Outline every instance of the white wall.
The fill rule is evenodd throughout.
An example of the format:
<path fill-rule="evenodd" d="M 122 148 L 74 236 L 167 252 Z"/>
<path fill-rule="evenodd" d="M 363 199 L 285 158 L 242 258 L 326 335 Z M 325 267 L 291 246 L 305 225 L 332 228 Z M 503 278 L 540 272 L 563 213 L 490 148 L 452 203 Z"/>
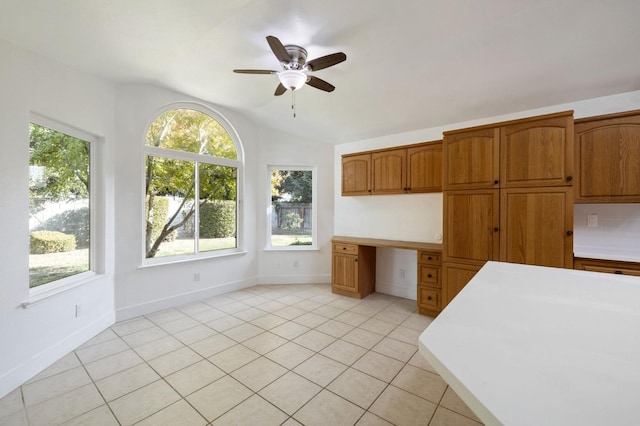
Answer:
<path fill-rule="evenodd" d="M 35 55 L 0 40 L 0 144 L 2 148 L 0 159 L 0 210 L 2 214 L 0 233 L 3 242 L 0 246 L 0 398 L 29 378 L 111 324 L 114 320 L 113 281 L 114 260 L 113 255 L 113 201 L 114 197 L 112 152 L 114 120 L 114 98 L 112 85 L 98 79 L 78 73 L 55 62 Z M 98 167 L 102 169 L 104 178 L 99 181 L 99 195 L 107 209 L 96 225 L 102 230 L 105 273 L 90 282 L 37 302 L 24 309 L 20 305 L 29 300 L 28 254 L 28 231 L 29 209 L 28 178 L 29 144 L 28 124 L 30 111 L 103 138 L 99 144 Z M 75 304 L 82 305 L 81 316 L 75 317 Z"/>
<path fill-rule="evenodd" d="M 451 130 L 550 113 L 574 109 L 574 117 L 579 118 L 630 110 L 640 109 L 640 90 L 622 94 L 558 105 L 494 117 L 452 124 L 405 133 L 379 137 L 336 146 L 334 160 L 335 175 L 334 180 L 335 201 L 334 218 L 334 235 L 341 235 L 437 243 L 442 231 L 442 194 L 370 196 L 341 197 L 341 158 L 343 154 L 441 139 L 443 131 Z M 378 290 L 399 296 L 416 298 L 417 275 L 405 275 L 405 279 L 400 279 L 400 269 L 415 268 L 415 253 L 403 250 L 378 249 L 378 265 L 376 278 Z M 601 237 L 611 243 L 615 242 L 622 251 L 636 250 L 637 239 L 629 238 L 621 239 L 610 233 L 615 228 L 607 226 L 582 238 L 584 229 L 578 225 L 575 230 L 575 241 L 579 244 L 585 243 L 594 244 L 593 239 Z M 616 223 L 633 223 L 637 231 L 639 209 L 611 206 L 607 215 L 616 217 Z"/>
<path fill-rule="evenodd" d="M 259 187 L 264 188 L 261 196 L 258 223 L 257 246 L 259 253 L 259 275 L 261 284 L 322 283 L 329 283 L 331 279 L 331 239 L 333 231 L 333 180 L 334 176 L 333 161 L 333 145 L 306 140 L 281 134 L 265 129 L 260 133 Z M 272 250 L 265 250 L 268 229 L 266 215 L 269 206 L 268 199 L 270 182 L 267 171 L 268 165 L 289 166 L 315 166 L 317 170 L 317 250 L 282 251 Z"/>

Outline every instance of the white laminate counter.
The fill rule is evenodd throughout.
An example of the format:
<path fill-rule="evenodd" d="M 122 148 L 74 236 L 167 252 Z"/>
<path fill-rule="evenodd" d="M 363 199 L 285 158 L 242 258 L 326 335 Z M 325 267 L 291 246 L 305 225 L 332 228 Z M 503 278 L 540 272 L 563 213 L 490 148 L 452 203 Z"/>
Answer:
<path fill-rule="evenodd" d="M 640 425 L 640 278 L 582 271 L 492 262 L 488 262 L 420 336 L 419 345 L 422 354 L 480 418 L 486 425 Z"/>

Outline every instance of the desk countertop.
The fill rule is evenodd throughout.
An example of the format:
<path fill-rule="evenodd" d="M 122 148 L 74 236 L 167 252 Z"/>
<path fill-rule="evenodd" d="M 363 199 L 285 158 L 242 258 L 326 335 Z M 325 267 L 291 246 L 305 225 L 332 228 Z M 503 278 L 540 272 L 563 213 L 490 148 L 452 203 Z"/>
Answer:
<path fill-rule="evenodd" d="M 334 236 L 332 240 L 334 242 L 338 242 L 356 244 L 366 246 L 383 247 L 413 250 L 442 251 L 442 244 L 435 243 L 417 242 L 394 240 L 369 238 L 342 236 Z"/>
<path fill-rule="evenodd" d="M 640 425 L 640 411 L 637 407 L 640 390 L 640 278 L 610 274 L 493 262 L 488 262 L 472 280 L 429 326 L 419 338 L 420 351 L 433 366 L 480 418 L 486 425 Z"/>

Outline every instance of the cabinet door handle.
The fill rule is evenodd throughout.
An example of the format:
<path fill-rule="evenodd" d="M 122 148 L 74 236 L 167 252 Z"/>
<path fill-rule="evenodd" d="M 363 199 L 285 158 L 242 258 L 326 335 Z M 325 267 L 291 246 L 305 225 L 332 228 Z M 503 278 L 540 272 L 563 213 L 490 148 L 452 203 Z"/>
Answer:
<path fill-rule="evenodd" d="M 494 184 L 497 184 L 495 185 L 499 184 L 499 180 L 494 180 Z"/>
<path fill-rule="evenodd" d="M 572 236 L 573 235 L 573 231 L 567 231 L 567 236 Z"/>
<path fill-rule="evenodd" d="M 497 227 L 496 227 L 492 230 L 495 232 L 499 232 L 499 228 Z"/>
<path fill-rule="evenodd" d="M 428 274 L 427 277 L 430 278 L 432 277 L 432 274 Z"/>
<path fill-rule="evenodd" d="M 567 182 L 571 182 L 573 179 L 573 177 L 571 176 L 567 176 L 566 179 Z"/>
<path fill-rule="evenodd" d="M 355 259 L 354 262 L 358 262 L 358 259 Z"/>
<path fill-rule="evenodd" d="M 427 299 L 428 300 L 432 300 L 432 296 L 428 296 Z"/>

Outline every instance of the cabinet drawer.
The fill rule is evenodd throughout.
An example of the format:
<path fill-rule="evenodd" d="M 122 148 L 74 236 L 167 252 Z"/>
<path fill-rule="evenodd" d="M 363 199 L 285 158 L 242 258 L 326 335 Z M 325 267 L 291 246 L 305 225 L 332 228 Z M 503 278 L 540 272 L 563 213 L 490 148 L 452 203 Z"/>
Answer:
<path fill-rule="evenodd" d="M 425 287 L 421 286 L 418 286 L 418 302 L 419 306 L 430 309 L 434 309 L 436 310 L 440 309 L 440 290 Z"/>
<path fill-rule="evenodd" d="M 586 259 L 576 258 L 574 262 L 574 268 L 594 272 L 610 273 L 635 276 L 640 276 L 640 263 L 592 259 Z"/>
<path fill-rule="evenodd" d="M 440 268 L 438 267 L 427 265 L 420 265 L 419 272 L 419 284 L 421 284 L 433 287 L 441 288 L 440 279 Z"/>
<path fill-rule="evenodd" d="M 440 253 L 432 252 L 420 252 L 418 262 L 421 263 L 439 265 L 441 264 L 441 255 Z"/>
<path fill-rule="evenodd" d="M 354 244 L 338 243 L 333 243 L 333 250 L 334 252 L 338 252 L 346 254 L 350 254 L 357 255 L 358 251 L 358 245 Z"/>
<path fill-rule="evenodd" d="M 618 267 L 610 266 L 610 267 L 590 265 L 583 265 L 583 269 L 587 271 L 596 272 L 610 273 L 635 276 L 640 276 L 640 269 L 631 269 L 622 267 Z"/>

